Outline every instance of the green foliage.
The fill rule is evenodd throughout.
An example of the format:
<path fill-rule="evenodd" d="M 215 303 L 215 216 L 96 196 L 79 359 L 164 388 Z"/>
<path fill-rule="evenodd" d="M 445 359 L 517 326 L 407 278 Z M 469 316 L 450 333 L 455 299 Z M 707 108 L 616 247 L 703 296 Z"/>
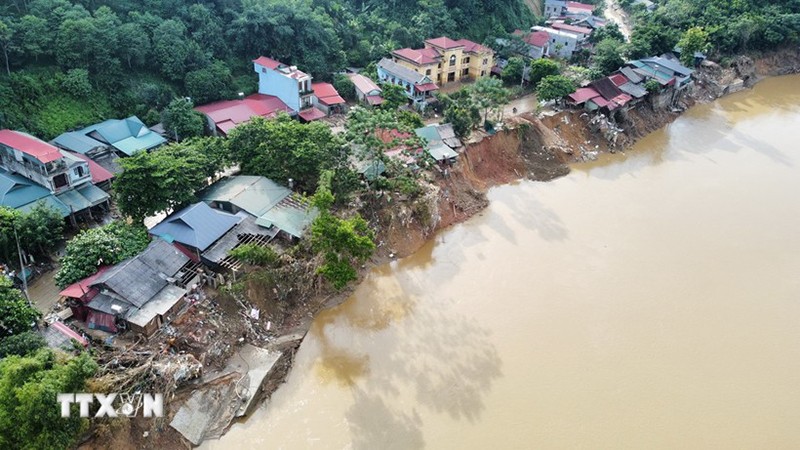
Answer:
<path fill-rule="evenodd" d="M 595 30 L 588 38 L 589 42 L 594 43 L 598 43 L 606 39 L 611 39 L 616 41 L 623 42 L 625 39 L 617 23 L 609 21 L 606 25 Z"/>
<path fill-rule="evenodd" d="M 334 87 L 343 98 L 348 101 L 356 101 L 356 91 L 355 86 L 350 79 L 350 78 L 343 74 L 336 74 L 333 79 L 333 83 Z"/>
<path fill-rule="evenodd" d="M 3 338 L 0 342 L 0 359 L 4 358 L 11 355 L 24 356 L 46 346 L 47 344 L 43 337 L 38 333 L 34 331 L 26 331 L 21 333 Z"/>
<path fill-rule="evenodd" d="M 575 91 L 575 87 L 570 79 L 562 75 L 551 75 L 542 79 L 540 82 L 537 90 L 538 98 L 543 101 L 558 100 L 567 95 Z"/>
<path fill-rule="evenodd" d="M 92 88 L 89 78 L 89 72 L 85 69 L 69 69 L 66 73 L 61 81 L 61 87 L 68 93 L 74 97 L 79 98 L 91 96 Z"/>
<path fill-rule="evenodd" d="M 0 206 L 0 260 L 16 263 L 18 259 L 16 248 L 16 239 L 14 235 L 14 227 L 16 226 L 20 246 L 23 251 L 36 257 L 47 257 L 61 240 L 64 223 L 61 215 L 43 203 L 39 203 L 29 212 L 24 214 L 15 210 Z"/>
<path fill-rule="evenodd" d="M 230 255 L 240 261 L 250 265 L 267 266 L 275 265 L 278 261 L 278 255 L 271 247 L 265 247 L 254 244 L 244 244 L 230 251 Z"/>
<path fill-rule="evenodd" d="M 380 85 L 382 92 L 382 96 L 384 101 L 380 106 L 381 109 L 388 110 L 394 110 L 400 107 L 400 106 L 408 104 L 408 99 L 402 86 L 389 83 L 383 83 Z"/>
<path fill-rule="evenodd" d="M 113 222 L 107 225 L 82 231 L 67 243 L 65 255 L 61 260 L 61 265 L 55 276 L 55 281 L 59 288 L 63 288 L 90 275 L 94 274 L 100 266 L 116 264 L 139 253 L 146 248 L 149 242 L 149 237 L 146 229 L 142 226 L 129 225 L 122 222 Z"/>
<path fill-rule="evenodd" d="M 480 124 L 481 120 L 481 112 L 480 108 L 475 102 L 469 90 L 462 90 L 449 95 L 445 94 L 440 94 L 439 99 L 443 107 L 443 111 L 444 121 L 451 124 L 457 136 L 461 138 L 468 138 L 472 130 Z"/>
<path fill-rule="evenodd" d="M 560 74 L 560 68 L 558 63 L 554 60 L 541 58 L 536 60 L 531 63 L 531 69 L 529 74 L 529 78 L 532 85 L 537 86 L 542 79 L 547 76 L 556 75 Z"/>
<path fill-rule="evenodd" d="M 293 180 L 300 189 L 310 191 L 314 190 L 322 170 L 347 166 L 347 148 L 339 138 L 333 135 L 329 126 L 320 122 L 303 124 L 282 113 L 276 119 L 270 120 L 258 118 L 236 128 L 229 135 L 228 144 L 232 158 L 240 164 L 243 174 L 262 175 L 282 184 L 287 184 L 289 179 Z"/>
<path fill-rule="evenodd" d="M 173 143 L 152 152 L 140 152 L 131 157 L 119 160 L 124 172 L 119 174 L 113 184 L 116 201 L 121 212 L 132 218 L 138 223 L 146 217 L 162 212 L 176 209 L 195 200 L 195 192 L 207 185 L 206 180 L 221 170 L 225 161 L 222 152 L 223 144 L 218 138 L 206 139 L 195 138 L 181 143 Z"/>
<path fill-rule="evenodd" d="M 596 69 L 604 75 L 608 75 L 617 70 L 624 64 L 624 60 L 621 55 L 622 42 L 611 39 L 606 39 L 595 45 L 595 55 L 593 59 L 595 69 Z"/>
<path fill-rule="evenodd" d="M 506 84 L 520 84 L 526 64 L 524 59 L 517 56 L 515 56 L 508 59 L 508 64 L 503 69 L 501 77 Z"/>
<path fill-rule="evenodd" d="M 39 316 L 38 311 L 33 308 L 18 289 L 13 288 L 12 281 L 3 276 L 0 276 L 0 337 L 6 337 L 30 331 L 33 325 Z"/>
<path fill-rule="evenodd" d="M 494 78 L 481 78 L 469 87 L 470 94 L 476 106 L 484 110 L 484 121 L 488 120 L 488 114 L 493 111 L 501 111 L 503 107 L 509 102 L 510 96 L 510 92 L 502 86 L 501 80 Z"/>
<path fill-rule="evenodd" d="M 97 371 L 97 365 L 86 353 L 67 359 L 56 356 L 54 352 L 48 349 L 42 349 L 28 356 L 8 356 L 0 362 L 0 448 L 11 448 L 27 450 L 54 450 L 73 447 L 79 435 L 88 428 L 88 420 L 78 417 L 77 404 L 69 418 L 61 418 L 57 394 L 65 392 L 85 392 L 85 381 Z"/>
<path fill-rule="evenodd" d="M 204 117 L 198 112 L 193 109 L 194 105 L 193 102 L 182 98 L 177 98 L 171 101 L 163 112 L 162 119 L 165 130 L 178 140 L 194 137 L 201 136 L 204 130 Z"/>
<path fill-rule="evenodd" d="M 230 69 L 222 61 L 215 61 L 214 63 L 206 67 L 187 73 L 184 82 L 187 92 L 194 103 L 203 104 L 228 97 L 233 94 L 231 91 L 232 79 Z"/>
<path fill-rule="evenodd" d="M 364 219 L 358 213 L 347 219 L 342 219 L 333 215 L 329 209 L 333 203 L 334 199 L 330 189 L 330 174 L 328 173 L 321 178 L 318 189 L 312 200 L 313 204 L 320 209 L 320 215 L 313 221 L 311 229 L 311 240 L 313 249 L 324 257 L 324 262 L 318 269 L 318 273 L 322 275 L 338 290 L 342 289 L 349 283 L 357 279 L 356 263 L 362 263 L 370 257 L 375 249 L 374 234 Z"/>
<path fill-rule="evenodd" d="M 646 82 L 645 82 L 644 86 L 647 91 L 651 93 L 657 92 L 661 90 L 661 86 L 659 82 L 653 79 L 651 79 Z"/>
<path fill-rule="evenodd" d="M 692 27 L 683 34 L 677 45 L 681 50 L 680 57 L 681 63 L 688 67 L 694 67 L 694 52 L 704 52 L 708 51 L 709 45 L 709 34 L 701 27 Z"/>

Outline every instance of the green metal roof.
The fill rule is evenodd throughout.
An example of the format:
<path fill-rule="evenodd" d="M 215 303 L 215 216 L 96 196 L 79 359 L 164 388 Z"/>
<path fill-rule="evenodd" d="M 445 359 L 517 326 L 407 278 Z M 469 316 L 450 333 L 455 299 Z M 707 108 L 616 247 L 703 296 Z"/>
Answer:
<path fill-rule="evenodd" d="M 125 119 L 110 119 L 74 132 L 65 133 L 56 138 L 55 142 L 63 147 L 83 154 L 100 145 L 110 145 L 129 156 L 139 151 L 151 149 L 166 143 L 166 139 L 147 128 L 143 122 L 134 115 Z"/>
<path fill-rule="evenodd" d="M 94 206 L 101 204 L 109 199 L 109 194 L 104 191 L 96 186 L 92 184 L 86 184 L 78 188 L 77 189 L 78 193 L 88 200 L 91 205 Z"/>
<path fill-rule="evenodd" d="M 68 207 L 54 195 L 49 195 L 40 199 L 17 208 L 18 211 L 25 213 L 30 213 L 38 204 L 42 204 L 60 214 L 64 218 L 69 216 L 70 212 Z"/>
<path fill-rule="evenodd" d="M 60 213 L 64 217 L 69 215 L 69 208 L 61 201 L 51 194 L 49 190 L 18 175 L 9 173 L 0 168 L 0 205 L 15 209 L 26 213 L 30 211 L 40 202 Z"/>
<path fill-rule="evenodd" d="M 201 199 L 206 202 L 225 202 L 230 203 L 256 217 L 261 216 L 292 193 L 289 189 L 279 185 L 268 178 L 257 176 L 234 176 L 219 181 L 208 188 L 201 195 Z"/>
<path fill-rule="evenodd" d="M 418 136 L 423 138 L 427 140 L 429 144 L 437 141 L 441 141 L 442 139 L 439 133 L 436 125 L 429 125 L 427 126 L 415 129 L 415 132 Z"/>
<path fill-rule="evenodd" d="M 305 208 L 287 204 L 281 204 L 271 209 L 255 221 L 257 225 L 267 228 L 274 226 L 283 231 L 293 236 L 298 238 L 302 237 L 304 231 L 320 213 L 316 208 Z"/>
<path fill-rule="evenodd" d="M 96 148 L 107 145 L 82 133 L 78 132 L 68 132 L 60 135 L 53 140 L 58 146 L 81 154 L 85 154 Z"/>
<path fill-rule="evenodd" d="M 448 159 L 457 158 L 458 154 L 453 150 L 449 147 L 443 144 L 439 144 L 441 145 L 429 146 L 426 151 L 437 161 L 442 161 Z"/>

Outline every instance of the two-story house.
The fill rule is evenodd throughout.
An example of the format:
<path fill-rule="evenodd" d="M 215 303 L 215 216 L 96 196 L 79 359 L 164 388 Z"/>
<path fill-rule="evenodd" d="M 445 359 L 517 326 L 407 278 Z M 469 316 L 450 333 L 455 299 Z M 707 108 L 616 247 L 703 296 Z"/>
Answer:
<path fill-rule="evenodd" d="M 406 48 L 393 51 L 391 55 L 393 61 L 428 77 L 436 83 L 443 84 L 459 81 L 476 80 L 490 75 L 491 69 L 494 65 L 494 52 L 489 48 L 466 39 L 454 40 L 447 37 L 441 37 L 426 40 L 422 49 L 416 49 Z"/>
<path fill-rule="evenodd" d="M 35 199 L 44 201 L 58 210 L 65 216 L 77 213 L 107 202 L 109 198 L 108 194 L 94 186 L 90 162 L 77 155 L 57 148 L 28 134 L 11 130 L 0 130 L 0 169 L 4 172 L 24 178 L 46 189 L 56 199 Z"/>
<path fill-rule="evenodd" d="M 430 76 L 421 73 L 387 58 L 383 58 L 377 65 L 377 72 L 379 80 L 383 83 L 389 83 L 400 86 L 404 89 L 405 94 L 415 108 L 424 110 L 431 101 L 435 100 L 434 94 L 440 88 L 431 80 Z"/>

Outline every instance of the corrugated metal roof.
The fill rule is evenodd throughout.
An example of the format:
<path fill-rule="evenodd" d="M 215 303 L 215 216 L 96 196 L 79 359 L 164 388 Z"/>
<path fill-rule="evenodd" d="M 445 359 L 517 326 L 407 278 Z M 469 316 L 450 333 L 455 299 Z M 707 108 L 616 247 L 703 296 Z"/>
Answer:
<path fill-rule="evenodd" d="M 62 134 L 55 138 L 53 142 L 60 147 L 80 154 L 85 154 L 99 147 L 105 147 L 106 144 L 79 132 L 68 132 Z"/>
<path fill-rule="evenodd" d="M 226 202 L 234 205 L 255 217 L 259 217 L 286 197 L 291 194 L 290 190 L 265 177 L 240 175 L 226 178 L 217 182 L 205 190 L 201 195 L 201 199 L 205 202 Z"/>
<path fill-rule="evenodd" d="M 242 217 L 242 221 L 237 224 L 231 231 L 227 233 L 214 244 L 203 254 L 203 258 L 214 263 L 218 263 L 228 256 L 229 252 L 240 243 L 240 239 L 248 235 L 256 235 L 274 237 L 278 230 L 268 230 L 257 225 L 254 218 L 245 213 L 241 213 L 236 217 Z"/>
<path fill-rule="evenodd" d="M 18 131 L 4 129 L 0 131 L 0 144 L 13 148 L 34 158 L 43 163 L 47 163 L 61 159 L 62 156 L 58 148 L 28 134 Z"/>
<path fill-rule="evenodd" d="M 126 320 L 140 327 L 144 327 L 158 315 L 164 315 L 178 302 L 184 297 L 187 292 L 186 290 L 177 286 L 168 284 L 162 289 L 148 302 L 138 309 L 132 310 L 127 316 Z"/>
<path fill-rule="evenodd" d="M 383 58 L 378 64 L 378 67 L 400 79 L 408 82 L 412 84 L 424 83 L 427 77 L 409 68 L 399 64 L 387 58 Z"/>
<path fill-rule="evenodd" d="M 241 221 L 241 217 L 213 209 L 203 202 L 198 202 L 170 215 L 150 230 L 151 234 L 199 249 L 200 251 L 204 251 L 237 224 Z"/>
<path fill-rule="evenodd" d="M 348 76 L 354 85 L 356 89 L 364 95 L 379 95 L 382 91 L 380 87 L 372 80 L 364 75 L 358 74 L 352 74 Z"/>
<path fill-rule="evenodd" d="M 632 69 L 628 67 L 624 67 L 620 69 L 621 73 L 633 83 L 637 84 L 643 81 L 643 78 Z"/>
<path fill-rule="evenodd" d="M 269 210 L 256 220 L 256 224 L 266 228 L 274 226 L 279 229 L 293 236 L 298 238 L 302 237 L 304 231 L 320 213 L 316 208 L 310 207 L 305 202 L 294 199 L 290 202 L 288 198 Z"/>
<path fill-rule="evenodd" d="M 146 127 L 142 121 L 135 116 L 132 116 L 125 119 L 113 120 L 108 120 L 101 123 L 84 129 L 78 132 L 88 134 L 94 132 L 116 149 L 129 156 L 134 154 L 139 151 L 152 149 L 166 143 L 166 139 Z"/>

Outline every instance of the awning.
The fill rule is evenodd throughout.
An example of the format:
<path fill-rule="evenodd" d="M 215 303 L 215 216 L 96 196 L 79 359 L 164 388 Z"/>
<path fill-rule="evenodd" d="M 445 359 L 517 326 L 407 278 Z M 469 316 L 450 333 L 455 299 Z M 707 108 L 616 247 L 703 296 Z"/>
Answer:
<path fill-rule="evenodd" d="M 76 189 L 69 190 L 55 195 L 62 202 L 73 212 L 78 212 L 100 204 L 108 200 L 110 196 L 106 192 L 92 184 L 87 184 Z"/>
<path fill-rule="evenodd" d="M 87 199 L 92 206 L 96 206 L 103 203 L 109 199 L 109 195 L 104 191 L 96 186 L 92 184 L 87 184 L 77 189 L 77 190 L 83 197 Z"/>
<path fill-rule="evenodd" d="M 300 112 L 299 115 L 304 121 L 309 122 L 323 118 L 326 116 L 324 112 L 316 108 L 310 108 Z"/>
<path fill-rule="evenodd" d="M 375 95 L 371 96 L 366 96 L 366 100 L 368 104 L 374 106 L 382 104 L 385 100 L 379 95 Z"/>
<path fill-rule="evenodd" d="M 425 92 L 437 90 L 440 88 L 435 84 L 433 83 L 427 83 L 425 84 L 417 85 L 416 84 L 415 89 L 420 92 Z"/>

